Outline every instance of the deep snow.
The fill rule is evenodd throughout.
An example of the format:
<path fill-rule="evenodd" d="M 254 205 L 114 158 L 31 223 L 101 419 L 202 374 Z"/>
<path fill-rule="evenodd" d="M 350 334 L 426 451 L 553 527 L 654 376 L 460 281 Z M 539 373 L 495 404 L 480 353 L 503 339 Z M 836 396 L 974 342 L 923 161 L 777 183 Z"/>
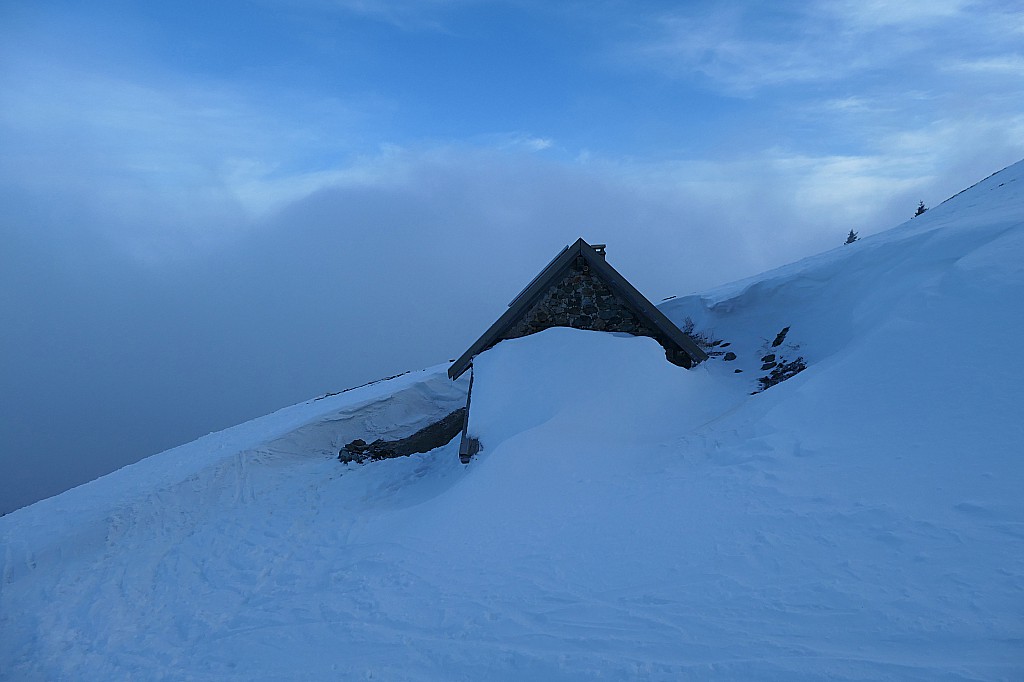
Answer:
<path fill-rule="evenodd" d="M 438 367 L 284 410 L 156 456 L 0 519 L 0 677 L 14 679 L 664 679 L 1024 679 L 1024 414 L 1020 399 L 1024 365 L 1018 348 L 1024 324 L 1024 161 L 893 230 L 701 296 L 675 299 L 661 307 L 670 317 L 729 344 L 737 360 L 715 358 L 690 371 L 671 366 L 650 339 L 558 329 L 498 345 L 476 360 L 471 427 L 485 448 L 468 467 L 458 464 L 457 442 L 428 454 L 362 465 L 340 465 L 333 456 L 351 438 L 407 435 L 465 401 L 466 382 L 450 383 Z M 755 396 L 762 357 L 782 327 L 791 330 L 775 354 L 806 358 L 808 370 Z"/>

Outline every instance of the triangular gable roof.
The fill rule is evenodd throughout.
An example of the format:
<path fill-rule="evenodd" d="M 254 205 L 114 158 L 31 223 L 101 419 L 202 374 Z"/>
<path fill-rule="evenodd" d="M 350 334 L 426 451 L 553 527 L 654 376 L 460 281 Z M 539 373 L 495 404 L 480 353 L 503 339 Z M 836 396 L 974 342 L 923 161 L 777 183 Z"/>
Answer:
<path fill-rule="evenodd" d="M 468 369 L 474 357 L 497 343 L 530 307 L 560 279 L 577 257 L 582 257 L 596 275 L 602 279 L 647 325 L 659 332 L 689 355 L 694 364 L 707 359 L 707 354 L 685 333 L 674 324 L 653 304 L 637 290 L 605 260 L 604 256 L 581 238 L 572 245 L 567 247 L 551 261 L 511 303 L 506 311 L 467 351 L 454 362 L 448 371 L 450 377 L 455 380 Z"/>

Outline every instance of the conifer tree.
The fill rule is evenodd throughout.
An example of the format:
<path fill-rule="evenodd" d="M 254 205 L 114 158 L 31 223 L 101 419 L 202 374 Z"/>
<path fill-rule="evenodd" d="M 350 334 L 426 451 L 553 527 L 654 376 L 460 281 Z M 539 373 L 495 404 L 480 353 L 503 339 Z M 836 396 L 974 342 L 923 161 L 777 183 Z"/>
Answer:
<path fill-rule="evenodd" d="M 859 239 L 858 233 L 857 233 L 851 229 L 844 244 L 851 244 Z"/>
<path fill-rule="evenodd" d="M 918 216 L 922 214 L 928 210 L 923 201 L 920 201 L 915 213 L 914 217 Z"/>

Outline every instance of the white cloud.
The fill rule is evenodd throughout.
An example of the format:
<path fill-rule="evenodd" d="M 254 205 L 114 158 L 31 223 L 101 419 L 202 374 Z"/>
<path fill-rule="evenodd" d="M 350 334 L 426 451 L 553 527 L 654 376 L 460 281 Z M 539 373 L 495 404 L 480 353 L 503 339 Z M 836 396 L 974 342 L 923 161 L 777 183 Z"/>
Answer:
<path fill-rule="evenodd" d="M 1024 77 L 1024 55 L 1014 53 L 985 58 L 964 60 L 947 63 L 944 67 L 951 71 L 975 72 L 1009 76 L 1015 78 Z"/>
<path fill-rule="evenodd" d="M 830 0 L 816 4 L 818 11 L 835 16 L 846 29 L 854 27 L 868 30 L 879 27 L 895 26 L 902 27 L 922 27 L 940 21 L 958 18 L 972 10 L 971 5 L 981 4 L 967 0 L 902 0 L 895 2 L 888 0 Z"/>
<path fill-rule="evenodd" d="M 619 53 L 625 60 L 680 77 L 704 74 L 714 86 L 730 94 L 748 96 L 765 89 L 794 84 L 836 84 L 858 77 L 887 72 L 890 82 L 935 74 L 936 56 L 989 54 L 977 61 L 977 65 L 1016 69 L 1018 37 L 1023 19 L 1005 11 L 998 3 L 961 0 L 917 0 L 895 3 L 882 0 L 817 1 L 803 4 L 775 6 L 751 3 L 674 10 L 646 19 L 641 37 L 628 40 Z"/>
<path fill-rule="evenodd" d="M 655 33 L 660 37 L 633 44 L 626 49 L 626 55 L 678 78 L 700 73 L 733 94 L 748 94 L 759 88 L 793 82 L 804 82 L 841 77 L 856 65 L 856 61 L 828 59 L 823 50 L 827 45 L 812 41 L 792 42 L 776 37 L 747 34 L 743 29 L 743 15 L 734 9 L 698 16 L 685 13 L 668 14 L 658 18 Z"/>
<path fill-rule="evenodd" d="M 415 146 L 386 145 L 357 151 L 347 145 L 357 116 L 339 105 L 317 103 L 291 108 L 328 110 L 338 116 L 304 116 L 262 107 L 255 98 L 229 89 L 163 86 L 52 70 L 37 78 L 12 82 L 0 111 L 0 125 L 17 134 L 9 136 L 0 173 L 7 184 L 29 183 L 36 193 L 50 192 L 57 203 L 84 208 L 85 220 L 137 257 L 154 262 L 200 247 L 214 248 L 240 240 L 317 193 L 362 191 L 414 198 L 447 182 L 443 193 L 475 203 L 479 220 L 513 232 L 530 232 L 534 222 L 550 224 L 553 215 L 567 215 L 566 222 L 599 226 L 610 242 L 620 230 L 605 216 L 616 216 L 647 235 L 650 244 L 665 240 L 677 224 L 698 225 L 712 235 L 703 246 L 709 254 L 719 240 L 742 245 L 746 256 L 715 264 L 725 277 L 745 275 L 825 246 L 831 233 L 852 227 L 866 234 L 891 225 L 901 213 L 893 208 L 915 196 L 939 201 L 932 187 L 954 187 L 974 176 L 943 175 L 943 168 L 963 170 L 964 149 L 1002 146 L 1009 155 L 1024 153 L 1013 134 L 1024 126 L 1020 115 L 977 116 L 884 127 L 856 151 L 816 153 L 791 146 L 750 150 L 743 158 L 682 159 L 656 163 L 618 160 L 585 151 L 573 159 L 525 161 L 554 146 L 552 139 L 521 131 Z M 892 103 L 858 94 L 808 105 L 807 117 L 822 118 L 822 110 L 831 111 L 837 126 L 878 117 L 891 121 Z M 602 196 L 603 216 L 582 208 L 590 191 Z M 568 204 L 562 208 L 556 200 L 531 206 L 552 191 Z M 967 170 L 979 176 L 994 169 L 967 163 Z M 614 212 L 605 204 L 612 197 L 622 205 Z M 62 144 L 46 144 L 55 135 Z"/>
<path fill-rule="evenodd" d="M 476 136 L 468 140 L 472 144 L 490 148 L 510 150 L 519 150 L 533 152 L 539 152 L 552 148 L 554 144 L 553 139 L 537 136 L 524 132 L 509 132 L 495 134 Z"/>
<path fill-rule="evenodd" d="M 956 118 L 930 80 L 886 83 L 875 90 L 852 80 L 852 73 L 890 66 L 901 53 L 860 43 L 865 35 L 896 30 L 915 35 L 899 49 L 914 53 L 925 28 L 964 14 L 964 3 L 940 2 L 923 11 L 921 23 L 903 27 L 896 9 L 874 15 L 853 3 L 816 5 L 757 23 L 735 4 L 701 15 L 680 11 L 658 17 L 659 39 L 632 46 L 651 63 L 701 71 L 731 91 L 761 96 L 770 85 L 844 83 L 813 96 L 786 101 L 785 118 L 812 129 L 817 148 L 797 136 L 782 144 L 766 133 L 764 144 L 739 160 L 711 152 L 706 157 L 655 163 L 611 159 L 596 152 L 559 149 L 554 139 L 534 131 L 512 131 L 458 140 L 385 144 L 363 133 L 374 104 L 350 105 L 308 93 L 264 93 L 212 81 L 183 83 L 172 78 L 104 75 L 46 62 L 2 70 L 0 180 L 43 196 L 52 191 L 70 198 L 64 203 L 99 219 L 86 221 L 131 252 L 152 260 L 198 246 L 213 247 L 239 238 L 318 192 L 365 190 L 418 194 L 435 179 L 424 168 L 440 174 L 483 163 L 467 176 L 465 193 L 479 192 L 482 214 L 513 229 L 525 229 L 516 216 L 536 215 L 501 198 L 501 191 L 475 178 L 504 163 L 527 175 L 518 194 L 528 204 L 539 167 L 546 180 L 600 186 L 653 223 L 679 218 L 695 207 L 709 224 L 722 215 L 738 240 L 743 226 L 761 264 L 775 252 L 756 232 L 761 215 L 775 215 L 787 224 L 786 253 L 800 249 L 798 242 L 830 227 L 816 217 L 828 207 L 830 219 L 867 222 L 876 230 L 888 225 L 876 198 L 929 187 L 943 166 L 971 156 L 967 145 L 1001 145 L 1007 155 L 1021 148 L 1007 132 L 1019 129 L 1020 95 L 981 115 L 976 99 L 961 104 Z M 946 69 L 1015 73 L 1021 57 L 1000 55 L 946 62 Z M 338 3 L 341 12 L 417 12 L 410 3 Z M 522 158 L 547 155 L 550 166 L 524 164 Z M 429 6 L 438 12 L 448 5 L 440 1 Z M 946 34 L 939 30 L 929 41 L 941 41 Z"/>
<path fill-rule="evenodd" d="M 525 137 L 520 143 L 532 151 L 542 151 L 551 148 L 553 144 L 552 140 L 547 138 Z"/>
<path fill-rule="evenodd" d="M 37 195 L 62 195 L 82 210 L 106 213 L 103 236 L 139 253 L 152 254 L 154 244 L 180 243 L 186 248 L 222 240 L 269 211 L 346 177 L 343 165 L 353 154 L 353 130 L 362 115 L 338 102 L 291 93 L 272 97 L 214 82 L 190 83 L 104 74 L 60 64 L 37 62 L 0 72 L 0 153 L 0 183 Z M 284 99 L 288 106 L 267 104 Z"/>

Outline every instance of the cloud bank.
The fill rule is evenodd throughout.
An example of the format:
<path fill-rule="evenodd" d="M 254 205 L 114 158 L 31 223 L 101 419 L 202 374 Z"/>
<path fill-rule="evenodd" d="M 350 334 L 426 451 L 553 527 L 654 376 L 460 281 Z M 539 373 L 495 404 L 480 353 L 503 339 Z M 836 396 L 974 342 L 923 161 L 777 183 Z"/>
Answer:
<path fill-rule="evenodd" d="M 616 3 L 596 5 L 587 13 L 515 3 L 404 4 L 314 3 L 292 15 L 273 3 L 255 4 L 252 33 L 273 29 L 290 56 L 240 42 L 195 63 L 271 58 L 230 71 L 174 62 L 156 48 L 106 41 L 113 20 L 7 8 L 0 34 L 0 297 L 0 380 L 6 391 L 0 426 L 0 513 L 16 508 L 173 445 L 315 395 L 457 357 L 555 252 L 578 237 L 609 244 L 610 261 L 653 300 L 707 288 L 840 245 L 851 228 L 865 236 L 908 219 L 920 199 L 931 205 L 1024 155 L 1024 98 L 1015 83 L 1021 57 L 1011 47 L 1022 28 L 995 8 L 951 2 L 922 5 L 912 26 L 888 4 L 868 12 L 861 3 L 794 5 L 766 14 L 732 3 L 700 11 L 644 2 L 625 15 Z M 473 21 L 497 21 L 527 38 L 553 33 L 578 81 L 542 83 L 545 64 L 522 66 L 532 77 L 509 85 L 509 102 L 545 94 L 542 103 L 504 117 L 418 97 L 386 79 L 406 66 L 406 52 L 473 47 Z M 145 17 L 129 17 L 116 33 L 164 39 L 148 21 L 183 45 L 202 37 Z M 329 45 L 306 11 L 345 38 Z M 375 41 L 389 37 L 401 59 L 392 64 Z M 622 130 L 653 131 L 654 145 Z M 955 29 L 965 34 L 960 49 L 948 48 Z M 477 71 L 447 76 L 477 84 Z M 448 69 L 463 60 L 438 56 Z"/>

